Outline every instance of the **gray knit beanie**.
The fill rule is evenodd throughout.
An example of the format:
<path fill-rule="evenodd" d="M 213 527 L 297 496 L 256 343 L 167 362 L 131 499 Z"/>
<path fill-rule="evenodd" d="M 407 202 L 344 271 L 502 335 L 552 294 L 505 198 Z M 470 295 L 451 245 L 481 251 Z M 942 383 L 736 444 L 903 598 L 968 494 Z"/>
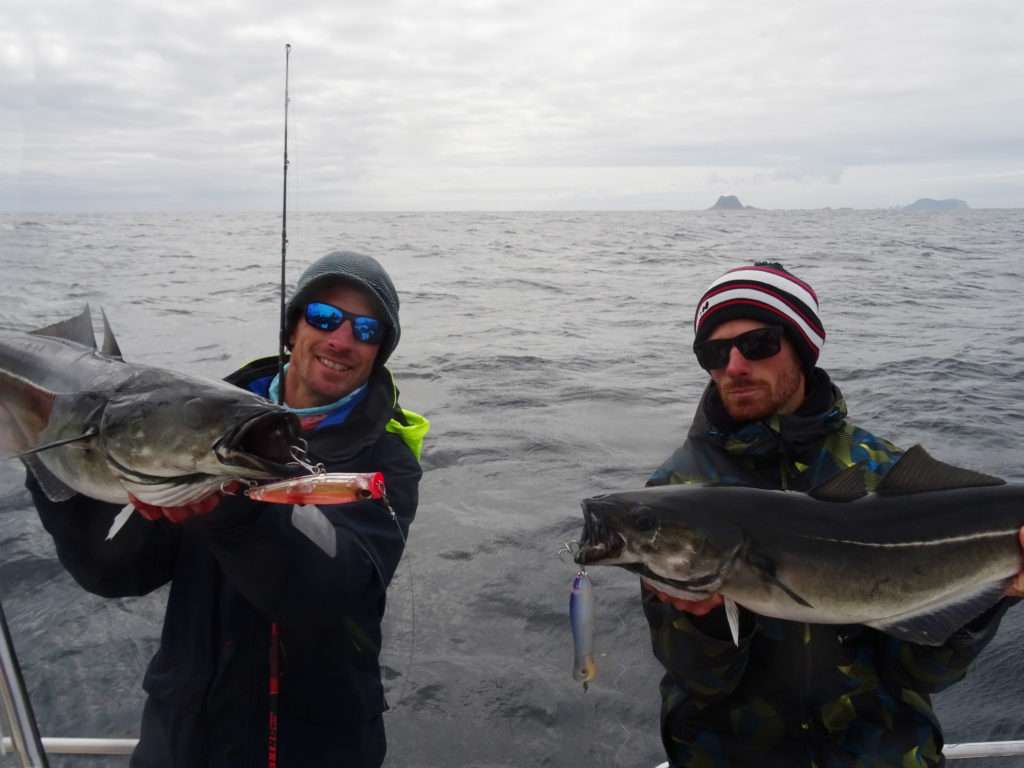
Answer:
<path fill-rule="evenodd" d="M 378 303 L 385 316 L 386 332 L 375 361 L 377 365 L 383 365 L 396 347 L 400 338 L 399 305 L 398 295 L 389 275 L 380 263 L 370 256 L 350 251 L 333 251 L 313 262 L 298 279 L 295 290 L 286 307 L 287 327 L 287 338 L 291 338 L 296 323 L 307 302 L 316 291 L 334 282 L 348 282 L 368 292 Z"/>

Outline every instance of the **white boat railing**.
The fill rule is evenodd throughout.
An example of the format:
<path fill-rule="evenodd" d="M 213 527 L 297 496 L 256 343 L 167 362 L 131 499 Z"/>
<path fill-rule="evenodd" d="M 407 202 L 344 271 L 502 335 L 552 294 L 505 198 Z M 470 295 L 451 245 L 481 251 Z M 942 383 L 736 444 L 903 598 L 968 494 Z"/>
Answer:
<path fill-rule="evenodd" d="M 54 755 L 127 756 L 131 754 L 139 740 L 131 738 L 80 738 L 42 737 L 42 744 L 47 754 Z M 0 755 L 12 750 L 13 742 L 9 737 L 3 737 L 0 747 Z"/>
<path fill-rule="evenodd" d="M 945 746 L 943 752 L 947 759 L 958 759 L 1017 756 L 1024 755 L 1024 740 L 1011 740 L 1009 741 L 983 742 L 975 743 L 951 744 Z"/>
<path fill-rule="evenodd" d="M 981 742 L 953 744 L 946 744 L 943 749 L 943 754 L 947 760 L 999 757 L 1007 757 L 1024 755 L 1024 740 L 1009 740 L 1005 741 Z M 656 766 L 656 768 L 669 768 L 670 764 L 666 761 Z"/>
<path fill-rule="evenodd" d="M 0 755 L 15 753 L 23 768 L 48 768 L 47 755 L 129 756 L 139 741 L 129 738 L 66 738 L 40 737 L 29 697 L 22 676 L 1 604 L 0 605 Z M 945 745 L 943 752 L 948 760 L 994 757 L 1007 757 L 1024 755 L 1024 741 L 1018 740 Z M 669 763 L 663 762 L 656 768 L 668 768 Z M 2 735 L 6 728 L 10 729 L 10 736 Z"/>
<path fill-rule="evenodd" d="M 0 605 L 0 716 L 0 736 L 5 727 L 9 727 L 11 745 L 23 768 L 47 768 L 46 754 L 41 742 L 30 700 L 22 676 L 2 605 Z"/>
<path fill-rule="evenodd" d="M 62 738 L 50 737 L 42 737 L 42 745 L 49 755 L 129 756 L 138 743 L 137 739 Z M 1024 740 L 1003 741 L 951 744 L 945 745 L 943 752 L 947 760 L 1017 756 L 1024 755 Z M 10 737 L 4 737 L 0 743 L 0 754 L 7 754 L 14 746 Z M 669 762 L 660 763 L 656 768 L 669 768 Z"/>

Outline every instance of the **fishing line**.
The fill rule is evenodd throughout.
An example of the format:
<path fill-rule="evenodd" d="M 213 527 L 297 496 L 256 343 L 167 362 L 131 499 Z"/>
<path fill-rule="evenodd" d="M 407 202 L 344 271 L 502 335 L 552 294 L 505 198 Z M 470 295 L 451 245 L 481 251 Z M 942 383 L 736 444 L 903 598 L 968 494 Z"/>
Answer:
<path fill-rule="evenodd" d="M 410 618 L 410 641 L 406 672 L 401 693 L 397 700 L 399 702 L 403 700 L 407 692 L 412 673 L 416 638 L 416 622 L 415 599 L 413 569 L 410 555 L 404 559 L 408 567 Z M 403 542 L 403 553 L 407 547 L 407 538 L 402 529 L 396 513 L 386 494 L 381 500 L 389 513 Z"/>

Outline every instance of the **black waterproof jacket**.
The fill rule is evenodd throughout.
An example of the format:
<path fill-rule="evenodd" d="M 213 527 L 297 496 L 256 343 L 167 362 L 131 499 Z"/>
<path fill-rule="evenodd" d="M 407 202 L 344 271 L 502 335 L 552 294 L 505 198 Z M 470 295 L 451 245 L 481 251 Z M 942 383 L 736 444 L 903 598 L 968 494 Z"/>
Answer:
<path fill-rule="evenodd" d="M 245 768 L 268 765 L 269 653 L 272 622 L 279 627 L 281 662 L 277 754 L 280 768 L 319 766 L 380 766 L 386 752 L 382 713 L 386 709 L 378 662 L 386 588 L 396 570 L 417 504 L 420 464 L 400 434 L 408 416 L 397 406 L 397 392 L 386 369 L 378 367 L 370 380 L 368 394 L 343 423 L 306 434 L 310 456 L 335 472 L 383 471 L 389 498 L 403 532 L 381 502 L 369 501 L 320 508 L 329 524 L 308 535 L 295 526 L 290 506 L 259 504 L 240 496 L 227 496 L 213 512 L 180 525 L 133 516 L 111 542 L 104 538 L 119 507 L 79 496 L 62 503 L 49 502 L 29 473 L 27 483 L 46 529 L 53 535 L 61 562 L 85 590 L 108 597 L 142 595 L 170 582 L 171 586 L 159 650 L 150 663 L 142 684 L 148 695 L 142 719 L 140 743 L 131 759 L 132 768 Z M 248 365 L 228 379 L 243 387 L 272 375 L 276 360 L 267 359 Z"/>

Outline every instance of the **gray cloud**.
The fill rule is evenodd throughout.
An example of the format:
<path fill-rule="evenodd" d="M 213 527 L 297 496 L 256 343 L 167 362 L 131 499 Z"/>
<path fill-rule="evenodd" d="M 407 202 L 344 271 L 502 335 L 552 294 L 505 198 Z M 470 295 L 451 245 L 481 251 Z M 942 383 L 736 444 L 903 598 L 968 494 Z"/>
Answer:
<path fill-rule="evenodd" d="M 951 194 L 977 205 L 1024 206 L 1024 61 L 1018 52 L 1024 29 L 1021 4 L 999 0 L 889 3 L 793 2 L 780 6 L 754 2 L 519 3 L 503 2 L 310 2 L 293 9 L 278 3 L 67 3 L 8 0 L 0 15 L 0 210 L 274 208 L 280 191 L 285 40 L 293 43 L 290 148 L 295 205 L 312 208 L 512 208 L 520 206 L 638 207 L 706 207 L 717 193 L 736 193 L 763 207 L 818 204 L 823 188 L 833 204 L 888 205 L 886 190 L 906 190 L 911 197 Z M 726 178 L 744 188 L 715 189 Z"/>

